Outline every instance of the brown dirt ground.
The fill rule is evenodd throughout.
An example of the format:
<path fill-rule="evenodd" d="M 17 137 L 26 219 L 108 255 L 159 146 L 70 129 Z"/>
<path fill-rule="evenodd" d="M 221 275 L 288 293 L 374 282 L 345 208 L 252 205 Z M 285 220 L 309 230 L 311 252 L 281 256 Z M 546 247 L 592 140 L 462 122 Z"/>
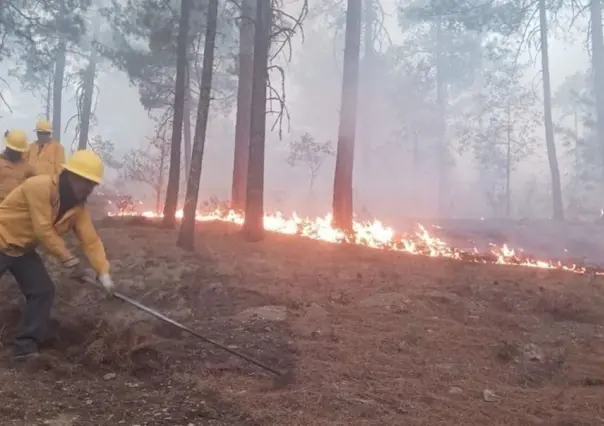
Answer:
<path fill-rule="evenodd" d="M 515 267 L 490 266 L 402 255 L 357 247 L 332 245 L 287 236 L 269 235 L 263 243 L 243 243 L 235 226 L 217 223 L 200 225 L 197 253 L 189 254 L 174 248 L 175 233 L 144 223 L 110 219 L 99 224 L 122 291 L 213 338 L 282 370 L 293 369 L 296 379 L 285 388 L 258 369 L 179 331 L 119 301 L 104 299 L 100 291 L 56 277 L 58 292 L 53 324 L 54 338 L 47 346 L 40 362 L 27 371 L 10 366 L 10 339 L 18 318 L 20 299 L 12 278 L 3 278 L 0 312 L 0 425 L 431 425 L 604 425 L 604 278 Z M 247 308 L 270 305 L 287 308 L 287 320 L 242 319 L 239 314 Z"/>

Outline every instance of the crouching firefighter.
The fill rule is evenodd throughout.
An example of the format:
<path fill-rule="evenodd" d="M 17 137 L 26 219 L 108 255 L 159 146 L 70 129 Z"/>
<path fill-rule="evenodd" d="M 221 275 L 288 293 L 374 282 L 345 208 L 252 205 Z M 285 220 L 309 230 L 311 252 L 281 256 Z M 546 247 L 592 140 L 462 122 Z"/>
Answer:
<path fill-rule="evenodd" d="M 14 189 L 22 183 L 28 178 L 34 175 L 34 171 L 32 167 L 28 165 L 24 155 L 28 150 L 28 142 L 26 134 L 20 130 L 6 131 L 4 137 L 5 149 L 0 156 L 0 202 Z"/>
<path fill-rule="evenodd" d="M 35 247 L 40 243 L 53 255 L 59 259 L 72 279 L 83 280 L 91 274 L 68 249 L 61 236 L 72 229 L 80 242 L 83 250 L 96 273 L 98 280 L 108 292 L 112 293 L 114 285 L 109 273 L 109 266 L 103 244 L 95 230 L 85 203 L 95 186 L 102 182 L 104 170 L 102 159 L 92 151 L 82 150 L 74 153 L 64 165 L 60 174 L 56 176 L 42 175 L 31 177 L 9 194 L 0 204 L 0 276 L 8 270 L 13 274 L 26 300 L 14 346 L 15 361 L 20 362 L 37 357 L 39 344 L 47 339 L 47 330 L 54 298 L 55 287 Z"/>

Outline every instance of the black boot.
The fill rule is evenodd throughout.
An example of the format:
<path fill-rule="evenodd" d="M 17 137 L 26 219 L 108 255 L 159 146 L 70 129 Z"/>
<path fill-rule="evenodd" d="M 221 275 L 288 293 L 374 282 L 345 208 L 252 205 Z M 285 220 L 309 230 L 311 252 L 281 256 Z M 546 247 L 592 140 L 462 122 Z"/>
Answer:
<path fill-rule="evenodd" d="M 15 342 L 13 358 L 14 362 L 19 364 L 24 363 L 37 358 L 39 355 L 37 344 L 33 341 L 29 340 L 16 340 Z"/>

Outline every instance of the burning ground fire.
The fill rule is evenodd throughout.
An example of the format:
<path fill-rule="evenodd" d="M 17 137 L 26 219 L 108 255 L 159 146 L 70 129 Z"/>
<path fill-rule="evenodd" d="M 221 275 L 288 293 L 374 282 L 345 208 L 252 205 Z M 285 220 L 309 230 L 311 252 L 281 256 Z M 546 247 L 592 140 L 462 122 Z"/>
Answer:
<path fill-rule="evenodd" d="M 353 222 L 354 236 L 348 239 L 345 234 L 332 226 L 331 214 L 313 219 L 299 217 L 295 213 L 288 218 L 279 213 L 264 215 L 264 227 L 267 231 L 284 234 L 295 235 L 332 243 L 351 243 L 377 249 L 396 251 L 416 255 L 447 258 L 471 262 L 521 266 L 545 269 L 567 271 L 580 274 L 589 273 L 604 275 L 604 269 L 587 267 L 559 261 L 534 259 L 519 253 L 505 244 L 501 246 L 492 245 L 487 252 L 480 252 L 476 247 L 472 250 L 461 250 L 449 245 L 444 241 L 430 234 L 423 225 L 418 224 L 418 230 L 414 233 L 396 234 L 393 229 L 385 226 L 378 219 L 371 222 Z M 208 213 L 198 213 L 196 220 L 200 222 L 219 221 L 242 225 L 244 221 L 243 215 L 232 210 L 217 209 Z M 110 213 L 109 216 L 140 216 L 148 218 L 162 218 L 161 214 L 150 211 L 139 213 L 132 211 L 122 211 L 118 213 Z M 182 218 L 182 209 L 176 213 L 176 218 Z"/>

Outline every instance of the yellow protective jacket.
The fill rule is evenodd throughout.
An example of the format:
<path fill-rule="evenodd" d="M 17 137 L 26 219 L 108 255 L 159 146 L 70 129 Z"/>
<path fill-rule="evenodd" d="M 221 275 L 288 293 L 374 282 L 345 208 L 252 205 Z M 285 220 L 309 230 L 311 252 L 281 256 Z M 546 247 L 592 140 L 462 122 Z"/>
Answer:
<path fill-rule="evenodd" d="M 0 252 L 13 256 L 20 256 L 29 250 L 33 250 L 41 242 L 49 252 L 57 257 L 62 261 L 67 261 L 74 257 L 67 248 L 65 243 L 61 236 L 72 229 L 80 241 L 83 250 L 89 260 L 91 265 L 99 274 L 108 273 L 109 267 L 103 244 L 95 230 L 90 213 L 84 205 L 80 205 L 67 211 L 61 219 L 55 223 L 59 210 L 59 197 L 56 177 L 44 175 L 31 177 L 8 195 L 0 205 Z"/>
<path fill-rule="evenodd" d="M 65 152 L 63 146 L 57 141 L 52 140 L 42 145 L 38 142 L 31 143 L 27 154 L 28 164 L 33 167 L 36 175 L 44 175 L 56 176 L 62 170 L 62 166 L 65 162 Z"/>
<path fill-rule="evenodd" d="M 0 155 L 0 202 L 14 189 L 22 183 L 28 178 L 34 175 L 33 169 L 25 160 L 17 163 L 12 162 L 2 155 Z"/>

